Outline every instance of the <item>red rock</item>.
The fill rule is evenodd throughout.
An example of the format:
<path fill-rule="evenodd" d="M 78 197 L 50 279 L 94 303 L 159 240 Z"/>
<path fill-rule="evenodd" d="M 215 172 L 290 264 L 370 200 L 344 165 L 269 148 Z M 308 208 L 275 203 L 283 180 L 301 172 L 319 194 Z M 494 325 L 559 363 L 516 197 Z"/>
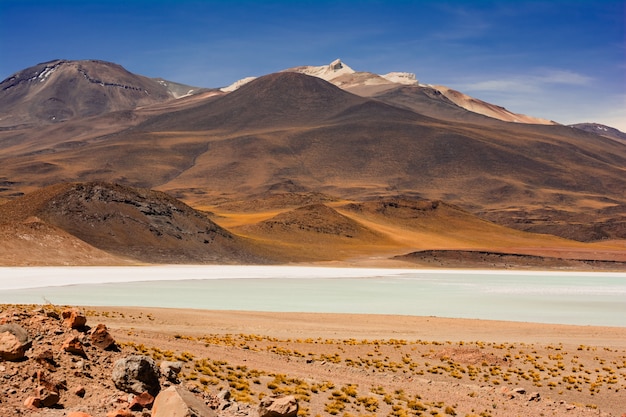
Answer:
<path fill-rule="evenodd" d="M 27 331 L 18 325 L 9 323 L 11 324 L 6 324 L 0 325 L 0 359 L 12 361 L 18 361 L 23 359 L 27 350 L 32 346 L 32 342 L 29 337 Z"/>
<path fill-rule="evenodd" d="M 135 417 L 133 413 L 131 411 L 127 410 L 119 409 L 121 410 L 112 411 L 107 413 L 106 417 Z"/>
<path fill-rule="evenodd" d="M 62 312 L 62 316 L 64 320 L 65 326 L 75 329 L 81 328 L 85 326 L 87 321 L 86 317 L 76 309 L 67 309 Z"/>
<path fill-rule="evenodd" d="M 152 410 L 152 417 L 213 417 L 218 415 L 212 410 L 199 398 L 187 390 L 179 386 L 172 386 L 162 391 L 156 397 Z"/>
<path fill-rule="evenodd" d="M 154 397 L 147 392 L 144 392 L 134 397 L 130 404 L 129 409 L 136 411 L 140 411 L 146 408 L 151 409 L 154 402 Z"/>
<path fill-rule="evenodd" d="M 33 396 L 29 396 L 24 402 L 24 406 L 29 409 L 34 410 L 43 407 L 43 406 L 41 398 Z"/>
<path fill-rule="evenodd" d="M 49 370 L 54 370 L 57 365 L 54 359 L 54 354 L 52 350 L 48 349 L 38 354 L 34 359 L 39 363 L 45 368 Z"/>
<path fill-rule="evenodd" d="M 92 344 L 96 346 L 101 349 L 105 350 L 111 348 L 115 346 L 115 341 L 108 331 L 106 325 L 102 324 L 98 324 L 91 334 L 90 337 Z"/>
<path fill-rule="evenodd" d="M 295 396 L 290 395 L 288 396 L 272 396 L 264 397 L 258 407 L 258 413 L 259 417 L 296 417 L 298 412 L 299 407 L 298 402 Z"/>
<path fill-rule="evenodd" d="M 48 387 L 42 385 L 36 388 L 36 395 L 41 401 L 42 407 L 51 407 L 55 405 L 59 402 L 60 398 L 59 392 L 52 389 Z"/>
<path fill-rule="evenodd" d="M 62 349 L 67 352 L 73 354 L 84 357 L 86 357 L 86 354 L 84 350 L 83 346 L 77 336 L 71 336 L 67 339 L 66 339 L 62 346 Z"/>
<path fill-rule="evenodd" d="M 77 386 L 73 391 L 73 392 L 76 396 L 83 397 L 85 396 L 86 392 L 86 390 L 84 386 Z"/>

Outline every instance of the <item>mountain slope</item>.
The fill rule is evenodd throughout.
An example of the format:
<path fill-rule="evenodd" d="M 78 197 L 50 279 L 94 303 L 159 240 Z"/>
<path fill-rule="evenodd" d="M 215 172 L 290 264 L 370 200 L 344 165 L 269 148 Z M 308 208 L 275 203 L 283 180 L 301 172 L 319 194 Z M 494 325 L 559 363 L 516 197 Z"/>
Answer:
<path fill-rule="evenodd" d="M 579 123 L 577 124 L 570 125 L 571 127 L 582 130 L 587 132 L 592 133 L 626 143 L 626 133 L 614 128 L 604 125 L 596 123 Z"/>
<path fill-rule="evenodd" d="M 0 127 L 6 127 L 34 123 L 56 123 L 77 118 L 98 115 L 113 111 L 133 109 L 139 106 L 161 102 L 174 98 L 167 86 L 148 78 L 130 73 L 117 64 L 93 60 L 78 61 L 56 60 L 30 67 L 14 74 L 0 83 L 0 114 L 4 114 L 0 121 Z"/>
<path fill-rule="evenodd" d="M 434 88 L 388 82 L 389 88 L 375 99 L 354 95 L 318 78 L 293 71 L 263 76 L 230 93 L 212 91 L 192 97 L 155 103 L 138 109 L 118 111 L 37 128 L 13 128 L 0 132 L 0 196 L 8 199 L 47 184 L 72 181 L 105 181 L 166 191 L 190 204 L 210 205 L 216 202 L 250 200 L 283 190 L 330 195 L 334 198 L 361 200 L 399 196 L 447 201 L 506 225 L 572 237 L 571 230 L 578 227 L 577 240 L 623 237 L 626 201 L 626 147 L 623 143 L 569 127 L 508 123 L 465 111 Z M 50 87 L 63 80 L 52 79 L 57 69 L 42 82 Z M 363 75 L 346 72 L 335 79 Z M 587 229 L 578 226 L 589 222 Z"/>
<path fill-rule="evenodd" d="M 119 256 L 145 262 L 174 263 L 266 263 L 266 259 L 255 254 L 250 244 L 220 227 L 203 214 L 163 193 L 104 183 L 76 183 L 51 186 L 9 202 L 0 206 L 0 225 L 9 226 L 34 217 L 103 251 Z"/>

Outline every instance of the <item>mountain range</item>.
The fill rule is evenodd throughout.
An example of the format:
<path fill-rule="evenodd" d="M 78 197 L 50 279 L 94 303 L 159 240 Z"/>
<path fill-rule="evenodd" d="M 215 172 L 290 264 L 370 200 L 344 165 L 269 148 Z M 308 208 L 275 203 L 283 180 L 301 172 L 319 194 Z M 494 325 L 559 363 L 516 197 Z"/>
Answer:
<path fill-rule="evenodd" d="M 547 255 L 623 262 L 626 235 L 626 144 L 618 131 L 599 125 L 564 126 L 548 120 L 517 114 L 442 86 L 420 84 L 412 73 L 394 73 L 383 75 L 355 71 L 339 60 L 320 67 L 297 67 L 220 88 L 199 88 L 130 73 L 119 65 L 98 61 L 53 61 L 20 71 L 0 83 L 0 203 L 4 241 L 9 242 L 25 225 L 42 224 L 43 233 L 71 236 L 101 252 L 73 260 L 88 263 L 91 255 L 108 263 L 113 257 L 119 262 L 240 262 L 333 261 L 383 254 L 389 257 L 417 250 L 493 250 L 502 252 Z M 122 222 L 113 218 L 124 211 L 101 195 L 87 197 L 82 190 L 95 188 L 119 191 L 128 207 L 160 207 L 162 201 L 185 205 L 177 226 L 145 220 L 155 218 L 141 210 Z M 454 207 L 443 215 L 424 218 L 368 217 L 350 208 L 366 204 L 397 204 L 402 200 L 410 207 L 433 204 L 439 207 Z M 212 221 L 224 242 L 207 249 L 204 239 L 188 239 L 187 234 L 213 229 Z M 42 212 L 34 202 L 46 201 L 100 201 L 91 208 L 81 205 L 65 210 L 49 202 Z M 454 235 L 445 226 L 459 221 L 472 236 Z M 105 222 L 81 223 L 79 213 L 106 216 Z M 125 238 L 119 237 L 128 221 L 138 228 Z M 168 227 L 180 228 L 179 238 Z"/>

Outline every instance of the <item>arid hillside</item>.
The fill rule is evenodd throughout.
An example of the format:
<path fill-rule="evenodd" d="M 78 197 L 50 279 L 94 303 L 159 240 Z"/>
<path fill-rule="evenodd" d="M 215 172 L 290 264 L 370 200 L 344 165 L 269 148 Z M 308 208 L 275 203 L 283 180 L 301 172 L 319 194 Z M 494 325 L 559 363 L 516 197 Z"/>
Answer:
<path fill-rule="evenodd" d="M 209 90 L 175 100 L 164 83 L 147 79 L 164 89 L 147 95 L 159 98 L 148 103 L 132 99 L 135 89 L 122 87 L 140 79 L 118 67 L 90 61 L 55 61 L 27 71 L 3 82 L 7 86 L 0 100 L 9 117 L 28 114 L 33 125 L 16 124 L 0 129 L 0 201 L 8 202 L 45 186 L 70 182 L 104 182 L 163 191 L 193 207 L 213 211 L 236 212 L 232 207 L 251 207 L 264 222 L 265 209 L 253 203 L 291 194 L 293 200 L 308 196 L 298 204 L 279 207 L 275 215 L 287 216 L 283 209 L 292 208 L 291 216 L 312 214 L 299 207 L 331 201 L 357 204 L 398 198 L 416 201 L 439 201 L 505 227 L 499 232 L 507 234 L 510 228 L 621 248 L 626 235 L 626 145 L 617 140 L 565 126 L 507 122 L 466 110 L 433 87 L 396 83 L 393 76 L 380 82 L 386 87 L 369 96 L 352 94 L 321 78 L 295 72 L 282 72 L 257 78 L 232 91 Z M 88 83 L 90 88 L 104 86 L 88 80 L 100 80 L 128 99 L 104 95 L 98 111 L 74 112 L 65 121 L 51 124 L 26 111 L 68 91 L 67 83 Z M 82 101 L 92 93 L 77 91 L 60 100 L 72 109 L 87 108 Z M 236 231 L 262 241 L 261 232 L 270 230 L 251 221 Z M 360 240 L 376 247 L 380 241 L 378 233 Z M 274 229 L 264 240 L 276 243 Z M 358 75 L 351 74 L 351 88 L 358 84 Z M 339 215 L 346 215 L 345 209 L 332 205 Z M 446 249 L 429 244 L 424 249 Z M 383 246 L 393 245 L 385 235 Z M 27 86 L 28 94 L 16 93 Z M 325 196 L 322 202 L 310 196 Z M 67 220 L 63 230 L 71 230 Z M 81 75 L 80 68 L 92 76 Z"/>
<path fill-rule="evenodd" d="M 86 265 L 168 263 L 207 264 L 266 264 L 289 263 L 325 264 L 352 266 L 457 267 L 510 267 L 511 263 L 496 263 L 490 258 L 481 259 L 481 254 L 488 251 L 516 260 L 520 267 L 552 269 L 615 270 L 626 269 L 626 253 L 622 242 L 582 243 L 549 235 L 529 233 L 507 228 L 481 219 L 464 210 L 439 201 L 388 199 L 365 202 L 332 199 L 321 194 L 277 193 L 253 201 L 229 202 L 197 210 L 164 193 L 114 184 L 98 183 L 68 183 L 49 186 L 0 205 L 0 247 L 3 265 Z M 458 258 L 441 256 L 441 251 L 474 254 Z M 519 260 L 536 258 L 544 261 L 525 264 Z"/>
<path fill-rule="evenodd" d="M 3 233 L 0 245 L 4 246 L 8 256 L 19 264 L 31 258 L 33 248 L 40 257 L 38 262 L 31 259 L 29 263 L 39 263 L 64 264 L 54 258 L 55 250 L 49 254 L 37 253 L 50 247 L 62 253 L 67 252 L 65 263 L 74 264 L 90 263 L 85 256 L 94 257 L 93 263 L 107 263 L 97 257 L 107 254 L 111 263 L 145 262 L 152 263 L 266 263 L 272 261 L 259 253 L 244 239 L 235 236 L 212 221 L 204 214 L 161 192 L 138 189 L 106 183 L 77 183 L 52 186 L 0 205 L 0 229 Z M 29 238 L 20 230 L 29 226 L 33 228 L 34 222 L 41 233 Z M 21 259 L 16 251 L 23 251 Z M 44 231 L 50 238 L 44 239 Z M 13 245 L 16 240 L 21 246 Z"/>

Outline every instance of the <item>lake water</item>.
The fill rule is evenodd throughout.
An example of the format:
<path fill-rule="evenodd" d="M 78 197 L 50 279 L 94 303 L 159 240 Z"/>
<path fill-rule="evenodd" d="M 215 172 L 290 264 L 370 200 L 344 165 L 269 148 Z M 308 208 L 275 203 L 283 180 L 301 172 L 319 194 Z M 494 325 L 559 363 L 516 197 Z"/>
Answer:
<path fill-rule="evenodd" d="M 513 271 L 379 269 L 249 266 L 153 266 L 147 267 L 82 267 L 0 268 L 0 303 L 23 303 L 73 305 L 177 307 L 198 309 L 391 314 L 469 318 L 584 325 L 602 325 L 626 327 L 626 273 L 535 272 Z"/>

